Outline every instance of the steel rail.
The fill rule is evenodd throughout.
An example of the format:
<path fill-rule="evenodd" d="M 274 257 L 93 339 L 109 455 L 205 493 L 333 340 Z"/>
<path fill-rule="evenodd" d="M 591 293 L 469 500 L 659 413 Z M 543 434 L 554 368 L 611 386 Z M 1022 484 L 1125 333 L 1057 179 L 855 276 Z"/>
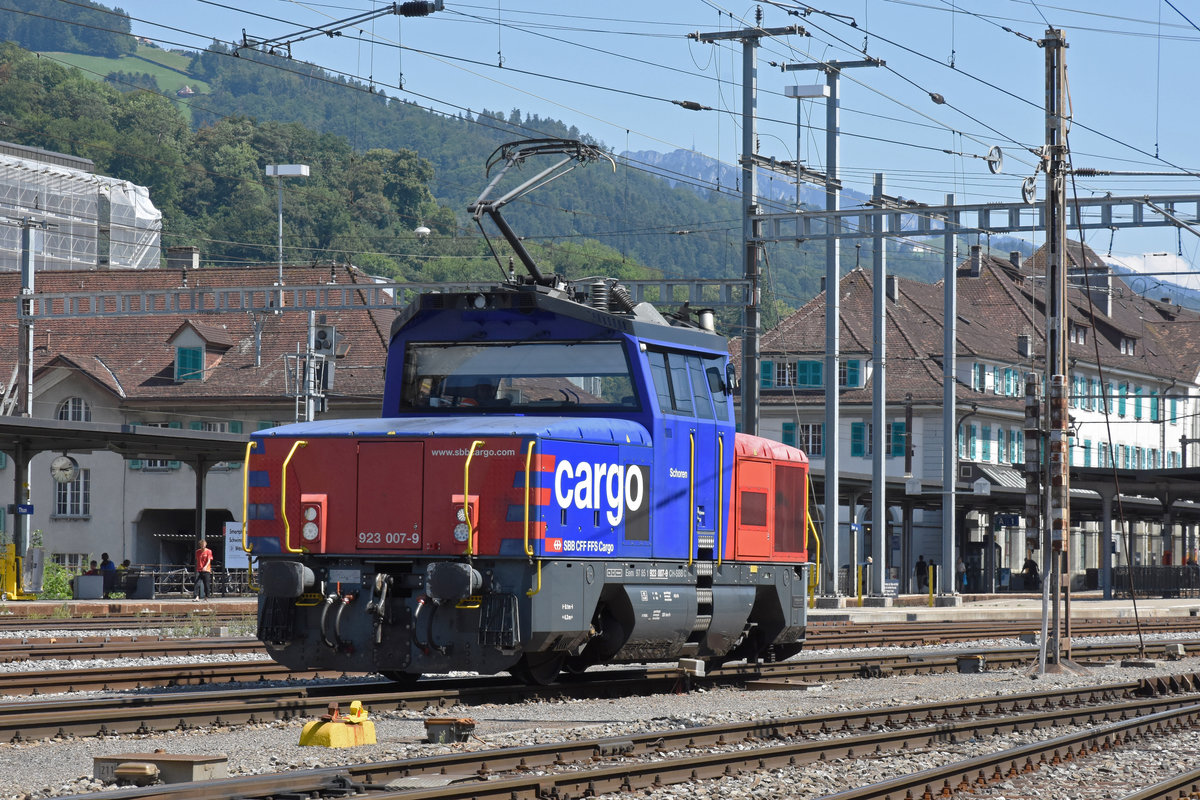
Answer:
<path fill-rule="evenodd" d="M 763 769 L 983 735 L 1006 729 L 1026 729 L 1059 724 L 1095 724 L 1096 718 L 1124 718 L 1141 711 L 1184 705 L 1195 709 L 1197 697 L 1153 697 L 1083 706 L 1095 700 L 1156 692 L 1163 687 L 1140 680 L 1111 685 L 1026 693 L 1004 697 L 981 698 L 683 728 L 631 735 L 468 752 L 453 752 L 427 757 L 188 784 L 108 791 L 102 795 L 111 800 L 158 798 L 165 800 L 230 800 L 234 798 L 280 796 L 290 792 L 320 798 L 323 787 L 369 786 L 371 798 L 469 798 L 578 797 L 723 776 L 748 767 Z M 582 770 L 550 774 L 506 776 L 501 773 L 569 767 L 574 764 L 586 765 Z M 658 760 L 599 767 L 594 763 L 605 759 L 647 757 Z M 421 776 L 438 775 L 451 784 L 430 789 Z M 1194 688 L 1200 676 L 1176 676 L 1174 685 Z M 708 747 L 728 747 L 725 752 L 710 752 L 695 756 L 678 754 Z M 811 739 L 837 731 L 848 734 L 834 739 Z M 779 742 L 767 747 L 745 747 L 766 740 Z M 894 730 L 853 732 L 883 726 Z"/>

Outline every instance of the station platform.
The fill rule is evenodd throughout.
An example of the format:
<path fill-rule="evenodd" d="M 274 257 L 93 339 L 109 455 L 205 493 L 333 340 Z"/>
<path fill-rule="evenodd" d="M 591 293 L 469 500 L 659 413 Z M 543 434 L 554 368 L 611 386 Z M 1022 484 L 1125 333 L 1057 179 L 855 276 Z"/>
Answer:
<path fill-rule="evenodd" d="M 161 618 L 199 617 L 219 615 L 224 617 L 241 616 L 254 617 L 257 612 L 257 598 L 252 596 L 230 596 L 198 600 L 186 597 L 168 597 L 149 600 L 115 599 L 87 600 L 10 600 L 0 603 L 0 620 L 26 618 L 44 625 L 56 619 L 93 619 L 107 616 Z"/>
<path fill-rule="evenodd" d="M 810 608 L 808 612 L 810 622 L 900 623 L 907 622 L 970 621 L 1041 619 L 1043 602 L 1039 594 L 967 594 L 947 597 L 934 596 L 934 605 L 930 607 L 928 595 L 904 595 L 891 599 L 891 605 L 870 605 L 880 600 L 864 597 L 861 607 L 857 597 L 818 598 L 818 603 L 833 607 Z M 1128 598 L 1105 600 L 1100 592 L 1072 593 L 1070 600 L 1070 615 L 1072 619 L 1134 619 L 1134 602 Z M 1138 597 L 1136 603 L 1136 613 L 1139 618 L 1200 616 L 1200 598 L 1182 598 Z"/>

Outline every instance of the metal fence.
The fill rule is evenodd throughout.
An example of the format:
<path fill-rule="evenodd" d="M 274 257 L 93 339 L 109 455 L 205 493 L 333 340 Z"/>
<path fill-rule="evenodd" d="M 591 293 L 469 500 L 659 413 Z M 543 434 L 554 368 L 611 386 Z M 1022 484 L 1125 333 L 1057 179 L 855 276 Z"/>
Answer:
<path fill-rule="evenodd" d="M 1156 597 L 1200 597 L 1200 565 L 1154 565 L 1150 566 L 1119 566 L 1113 570 L 1113 590 L 1115 595 L 1126 597 L 1130 596 L 1130 579 L 1132 570 L 1133 589 L 1137 596 Z"/>
<path fill-rule="evenodd" d="M 186 597 L 194 596 L 195 590 L 195 569 L 190 567 L 174 565 L 142 565 L 137 567 L 142 575 L 154 574 L 155 596 L 165 596 L 178 595 Z M 212 582 L 212 596 L 239 596 L 256 594 L 251 587 L 253 576 L 252 571 L 245 569 L 233 569 L 229 570 L 214 568 Z"/>

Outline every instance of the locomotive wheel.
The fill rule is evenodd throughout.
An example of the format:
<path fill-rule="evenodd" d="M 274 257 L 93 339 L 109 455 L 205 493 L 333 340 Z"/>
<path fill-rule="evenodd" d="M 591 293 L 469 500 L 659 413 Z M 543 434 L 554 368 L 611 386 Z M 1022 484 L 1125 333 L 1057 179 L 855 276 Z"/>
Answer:
<path fill-rule="evenodd" d="M 413 688 L 422 675 L 418 673 L 411 673 L 395 671 L 381 671 L 383 677 L 396 684 L 398 688 L 407 689 Z"/>
<path fill-rule="evenodd" d="M 525 684 L 545 686 L 554 683 L 562 669 L 566 658 L 566 653 L 561 652 L 527 653 L 508 670 L 512 675 Z"/>

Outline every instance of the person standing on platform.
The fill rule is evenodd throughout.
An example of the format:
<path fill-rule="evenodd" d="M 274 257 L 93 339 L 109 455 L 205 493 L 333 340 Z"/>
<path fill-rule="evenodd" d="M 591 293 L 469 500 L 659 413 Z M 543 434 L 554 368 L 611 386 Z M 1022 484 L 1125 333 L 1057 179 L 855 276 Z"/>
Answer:
<path fill-rule="evenodd" d="M 207 546 L 206 540 L 201 539 L 195 552 L 196 566 L 195 597 L 200 600 L 204 600 L 211 596 L 212 586 L 212 567 L 213 553 Z"/>
<path fill-rule="evenodd" d="M 927 589 L 928 573 L 928 566 L 922 554 L 915 565 L 915 572 L 918 590 L 919 592 L 923 592 Z"/>

